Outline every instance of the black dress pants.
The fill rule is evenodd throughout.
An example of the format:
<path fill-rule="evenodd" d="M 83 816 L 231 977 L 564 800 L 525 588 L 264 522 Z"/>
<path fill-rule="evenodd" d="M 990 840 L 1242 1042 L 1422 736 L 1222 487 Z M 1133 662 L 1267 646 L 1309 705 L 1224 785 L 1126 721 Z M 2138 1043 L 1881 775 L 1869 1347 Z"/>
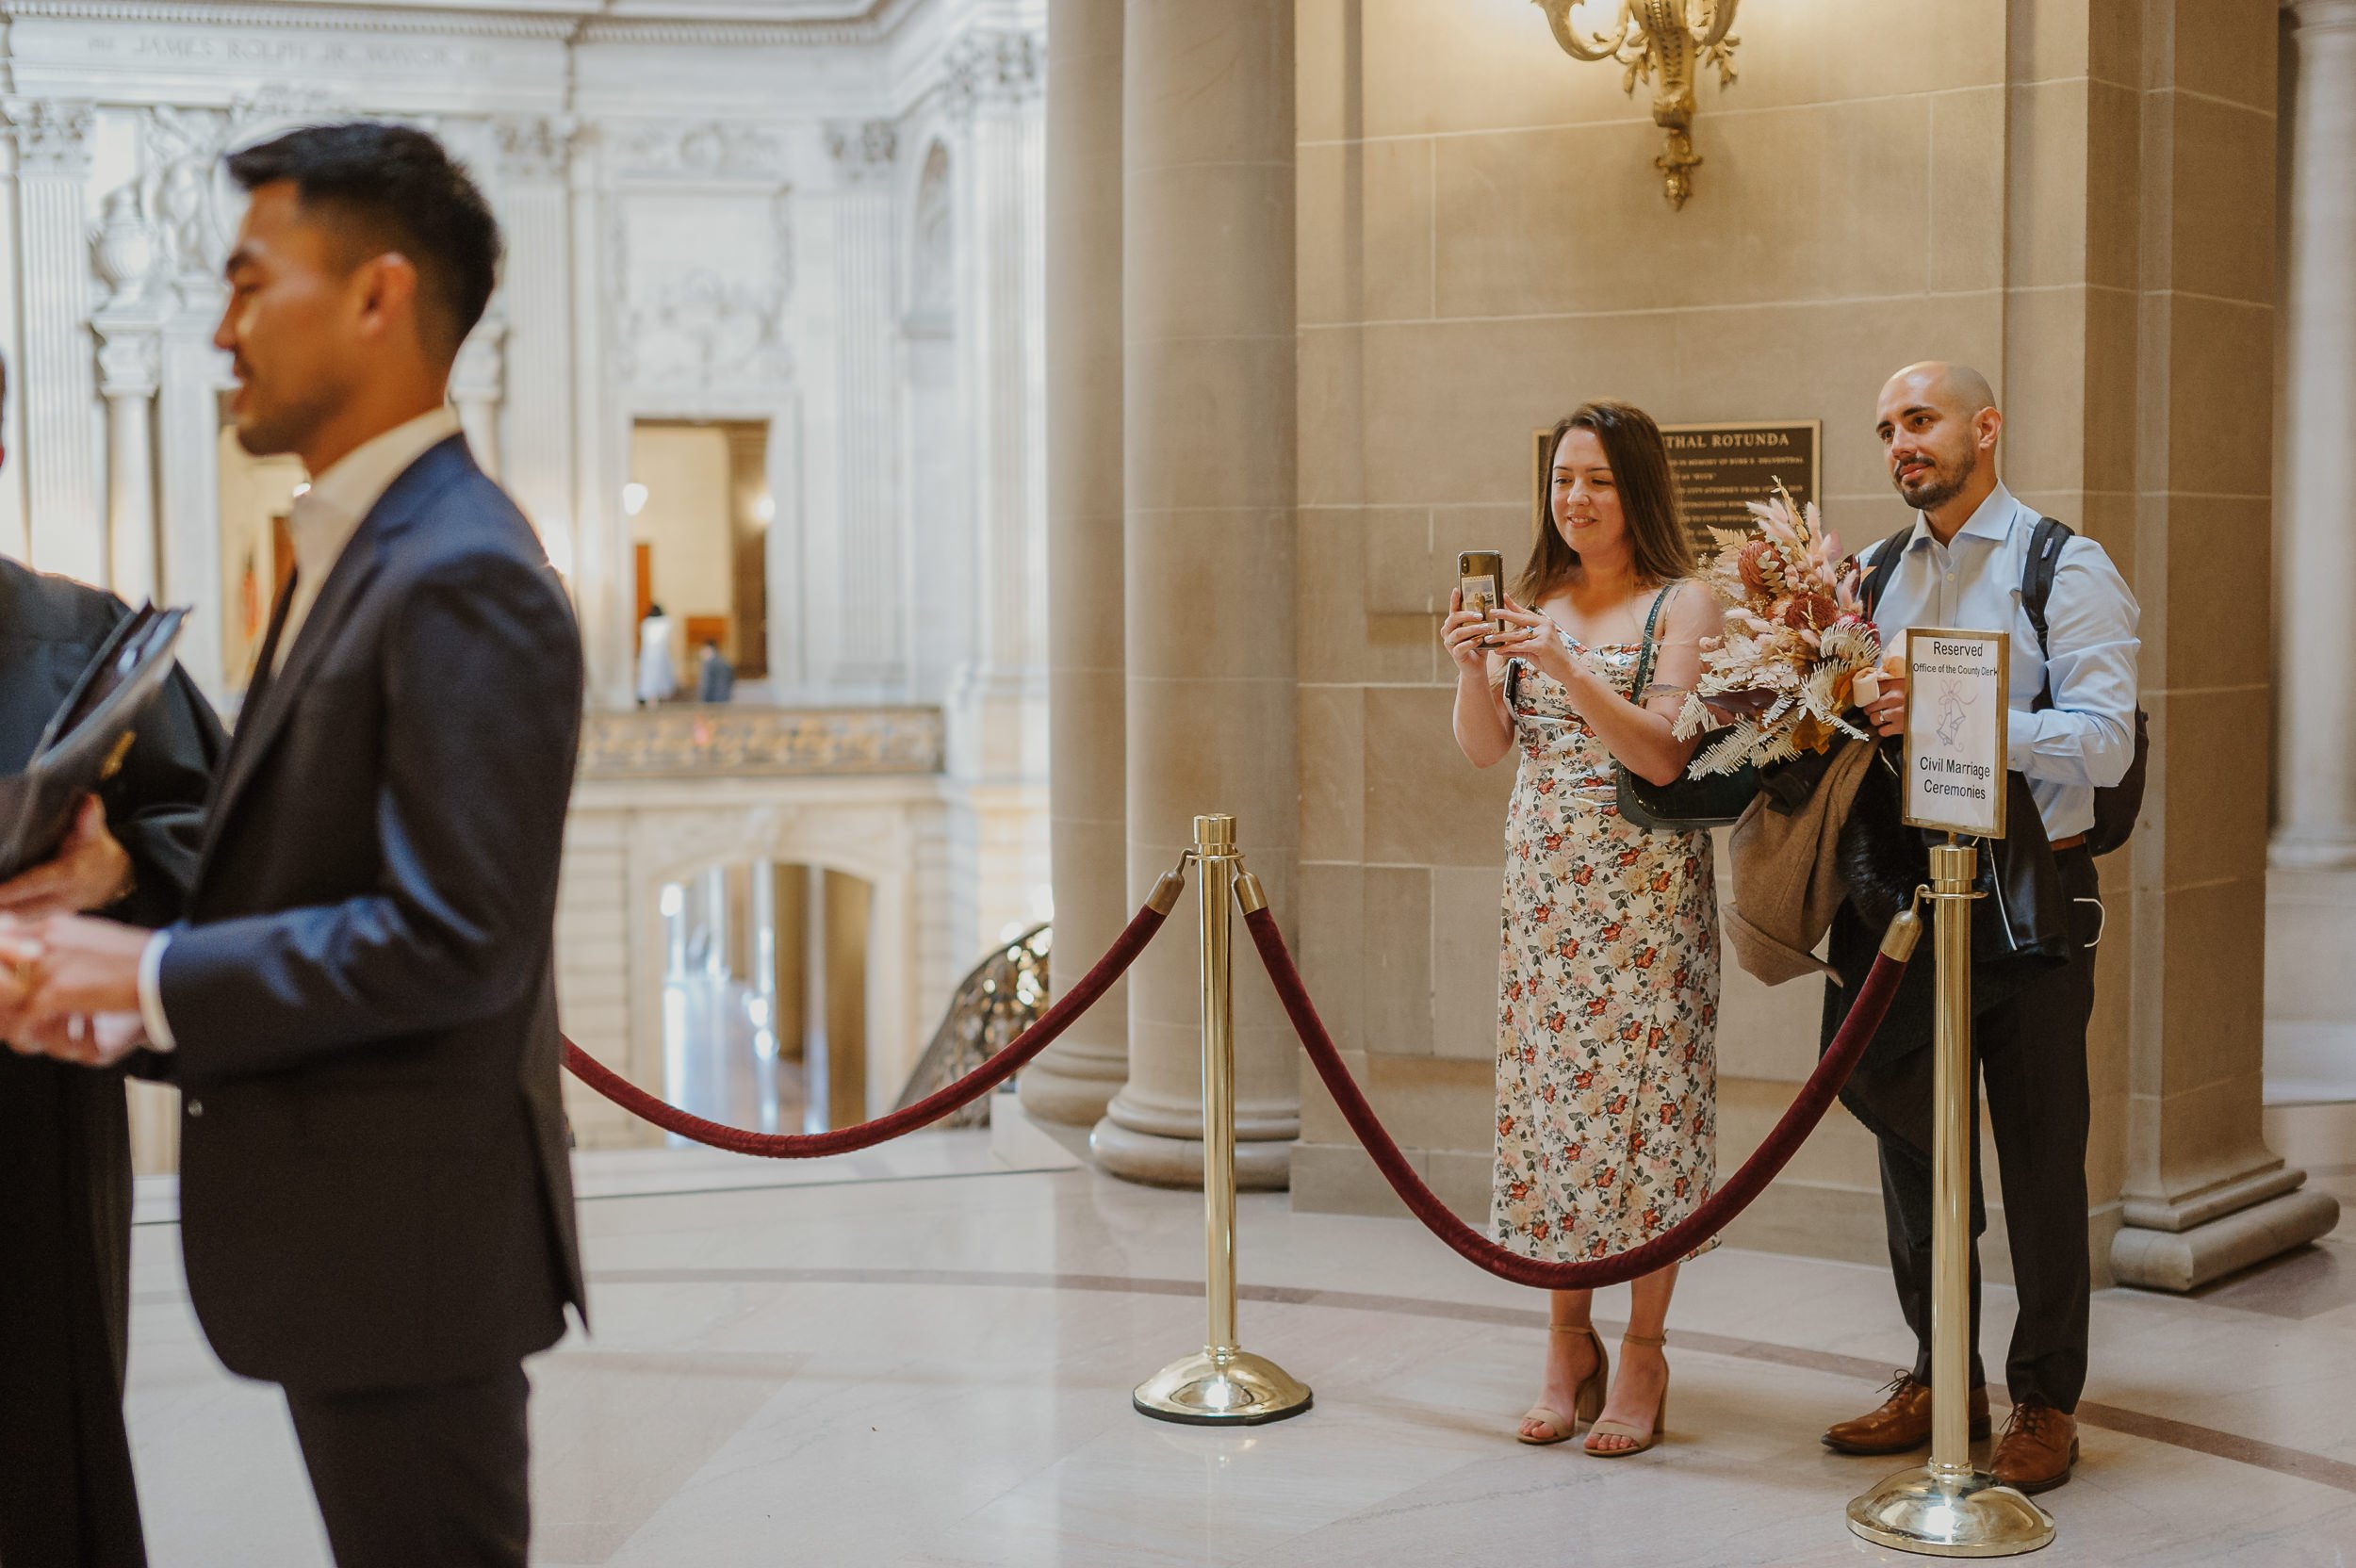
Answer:
<path fill-rule="evenodd" d="M 122 1399 L 126 1350 L 132 1174 L 122 1075 L 0 1052 L 0 1562 L 7 1568 L 144 1568 L 146 1558 Z"/>
<path fill-rule="evenodd" d="M 1972 1034 L 1996 1152 L 2020 1309 L 2004 1369 L 2012 1400 L 2038 1399 L 2064 1413 L 2074 1413 L 2086 1374 L 2090 1282 L 2086 1160 L 2089 1113 L 2086 1037 L 2093 1002 L 2094 942 L 2102 921 L 2092 858 L 2081 847 L 2055 857 L 2071 912 L 2071 956 L 1975 1016 Z M 1914 1377 L 1930 1380 L 1933 1231 L 1934 1051 L 1914 1049 L 1890 1061 L 1861 1065 L 1842 1100 L 1877 1137 L 1889 1250 L 1901 1309 L 1919 1344 Z M 1979 1349 L 1981 1279 L 1977 1239 L 1987 1227 L 1978 1152 L 1976 1099 L 1971 1199 L 1971 1378 L 1973 1388 L 1986 1381 Z"/>
<path fill-rule="evenodd" d="M 485 1380 L 434 1386 L 323 1394 L 286 1389 L 287 1404 L 338 1568 L 526 1568 L 530 1531 L 527 1412 L 530 1385 L 520 1364 Z"/>

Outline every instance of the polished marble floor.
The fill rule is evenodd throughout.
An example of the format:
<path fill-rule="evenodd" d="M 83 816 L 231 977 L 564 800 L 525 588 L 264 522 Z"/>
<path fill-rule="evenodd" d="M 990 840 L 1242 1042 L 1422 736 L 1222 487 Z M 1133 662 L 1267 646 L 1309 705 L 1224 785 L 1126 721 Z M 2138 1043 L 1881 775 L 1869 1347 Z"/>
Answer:
<path fill-rule="evenodd" d="M 1475 1272 L 1406 1221 L 1291 1214 L 1281 1195 L 1245 1199 L 1240 1234 L 1244 1340 L 1316 1386 L 1316 1409 L 1297 1420 L 1239 1432 L 1159 1424 L 1130 1411 L 1129 1387 L 1201 1342 L 1201 1200 L 1095 1176 L 1038 1135 L 1000 1130 L 914 1137 L 854 1161 L 785 1168 L 694 1152 L 584 1156 L 582 1214 L 596 1327 L 533 1364 L 538 1563 L 646 1568 L 1051 1565 L 1801 1564 L 1908 1560 L 1846 1536 L 1843 1503 L 1895 1463 L 1834 1457 L 1814 1441 L 1824 1423 L 1865 1408 L 1907 1348 L 1884 1279 L 1865 1267 L 1723 1250 L 1688 1268 L 1672 1322 L 1671 1437 L 1653 1454 L 1615 1462 L 1511 1441 L 1541 1352 L 1541 1301 Z M 2325 1565 L 2356 1560 L 2356 1232 L 2185 1299 L 2120 1290 L 2098 1296 L 2083 1461 L 2074 1482 L 2046 1498 L 2060 1529 L 2041 1563 Z M 279 1397 L 224 1374 L 203 1346 L 185 1300 L 166 1185 L 142 1195 L 130 1405 L 155 1568 L 311 1568 L 327 1560 Z M 1990 1289 L 1990 1348 L 1999 1357 L 2011 1298 Z"/>

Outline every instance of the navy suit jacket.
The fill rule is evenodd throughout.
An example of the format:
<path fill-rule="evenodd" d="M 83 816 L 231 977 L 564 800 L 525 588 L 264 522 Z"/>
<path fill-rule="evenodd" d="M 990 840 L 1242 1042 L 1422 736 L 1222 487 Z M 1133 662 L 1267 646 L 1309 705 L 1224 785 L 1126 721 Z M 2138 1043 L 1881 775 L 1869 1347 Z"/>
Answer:
<path fill-rule="evenodd" d="M 166 948 L 159 990 L 177 1050 L 162 1060 L 184 1092 L 181 1219 L 188 1290 L 209 1341 L 231 1370 L 312 1392 L 409 1386 L 487 1376 L 561 1337 L 564 1302 L 583 1302 L 560 1090 L 551 928 L 584 689 L 579 636 L 564 593 L 526 519 L 455 436 L 427 451 L 386 490 L 330 572 L 276 675 L 270 674 L 286 607 L 281 603 L 213 797 L 188 916 Z"/>

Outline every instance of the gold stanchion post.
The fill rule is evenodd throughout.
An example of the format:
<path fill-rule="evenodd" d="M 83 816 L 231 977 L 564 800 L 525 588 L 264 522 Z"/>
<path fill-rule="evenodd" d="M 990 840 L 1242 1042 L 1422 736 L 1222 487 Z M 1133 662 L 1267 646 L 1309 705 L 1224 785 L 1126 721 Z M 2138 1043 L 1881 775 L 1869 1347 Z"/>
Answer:
<path fill-rule="evenodd" d="M 1891 1476 L 1850 1503 L 1847 1512 L 1851 1532 L 1877 1544 L 1918 1554 L 1949 1557 L 2001 1557 L 2035 1551 L 2053 1540 L 2054 1523 L 2031 1498 L 1973 1466 L 1969 1432 L 1971 1325 L 1969 1302 L 1970 1205 L 1973 1086 L 1971 999 L 1971 905 L 1975 896 L 1977 849 L 1950 837 L 1931 850 L 1932 886 L 1917 894 L 1933 899 L 1936 963 L 1933 1316 L 1932 1369 L 1933 1433 L 1931 1463 Z"/>
<path fill-rule="evenodd" d="M 1312 1391 L 1266 1358 L 1239 1348 L 1234 1237 L 1235 1206 L 1232 931 L 1232 905 L 1240 895 L 1249 912 L 1266 906 L 1255 878 L 1241 871 L 1235 817 L 1219 813 L 1195 818 L 1202 939 L 1202 1011 L 1207 1334 L 1204 1349 L 1172 1364 L 1137 1388 L 1132 1398 L 1137 1412 L 1158 1419 L 1205 1425 L 1256 1425 L 1295 1415 L 1311 1407 Z"/>

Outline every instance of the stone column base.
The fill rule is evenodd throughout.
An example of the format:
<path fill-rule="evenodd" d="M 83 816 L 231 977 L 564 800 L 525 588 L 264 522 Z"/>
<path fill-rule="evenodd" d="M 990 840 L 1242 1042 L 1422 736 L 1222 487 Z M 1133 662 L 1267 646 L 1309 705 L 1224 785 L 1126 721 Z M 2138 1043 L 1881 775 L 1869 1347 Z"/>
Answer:
<path fill-rule="evenodd" d="M 1017 1090 L 1024 1111 L 1038 1119 L 1073 1127 L 1090 1127 L 1103 1118 L 1109 1103 L 1127 1081 L 1128 1064 L 1126 1052 L 1108 1052 L 1100 1057 L 1067 1049 L 1061 1053 L 1047 1052 L 1020 1074 Z"/>
<path fill-rule="evenodd" d="M 2219 1214 L 2213 1205 L 2188 1205 L 2183 1225 L 2161 1228 L 2130 1222 L 2112 1239 L 2111 1259 L 2117 1283 L 2183 1293 L 2324 1236 L 2338 1225 L 2340 1202 L 2329 1194 L 2302 1189 L 2304 1171 L 2284 1169 L 2267 1173 L 2267 1185 L 2285 1189 L 2249 1205 Z M 2130 1202 L 2129 1214 L 2136 1217 L 2147 1206 Z"/>
<path fill-rule="evenodd" d="M 1097 1123 L 1089 1137 L 1089 1151 L 1099 1165 L 1109 1172 L 1142 1184 L 1186 1188 L 1202 1187 L 1204 1148 L 1202 1141 L 1150 1134 L 1123 1126 L 1108 1117 Z M 1236 1180 L 1239 1190 L 1282 1190 L 1289 1186 L 1292 1139 L 1246 1139 L 1238 1136 L 1235 1155 Z"/>

